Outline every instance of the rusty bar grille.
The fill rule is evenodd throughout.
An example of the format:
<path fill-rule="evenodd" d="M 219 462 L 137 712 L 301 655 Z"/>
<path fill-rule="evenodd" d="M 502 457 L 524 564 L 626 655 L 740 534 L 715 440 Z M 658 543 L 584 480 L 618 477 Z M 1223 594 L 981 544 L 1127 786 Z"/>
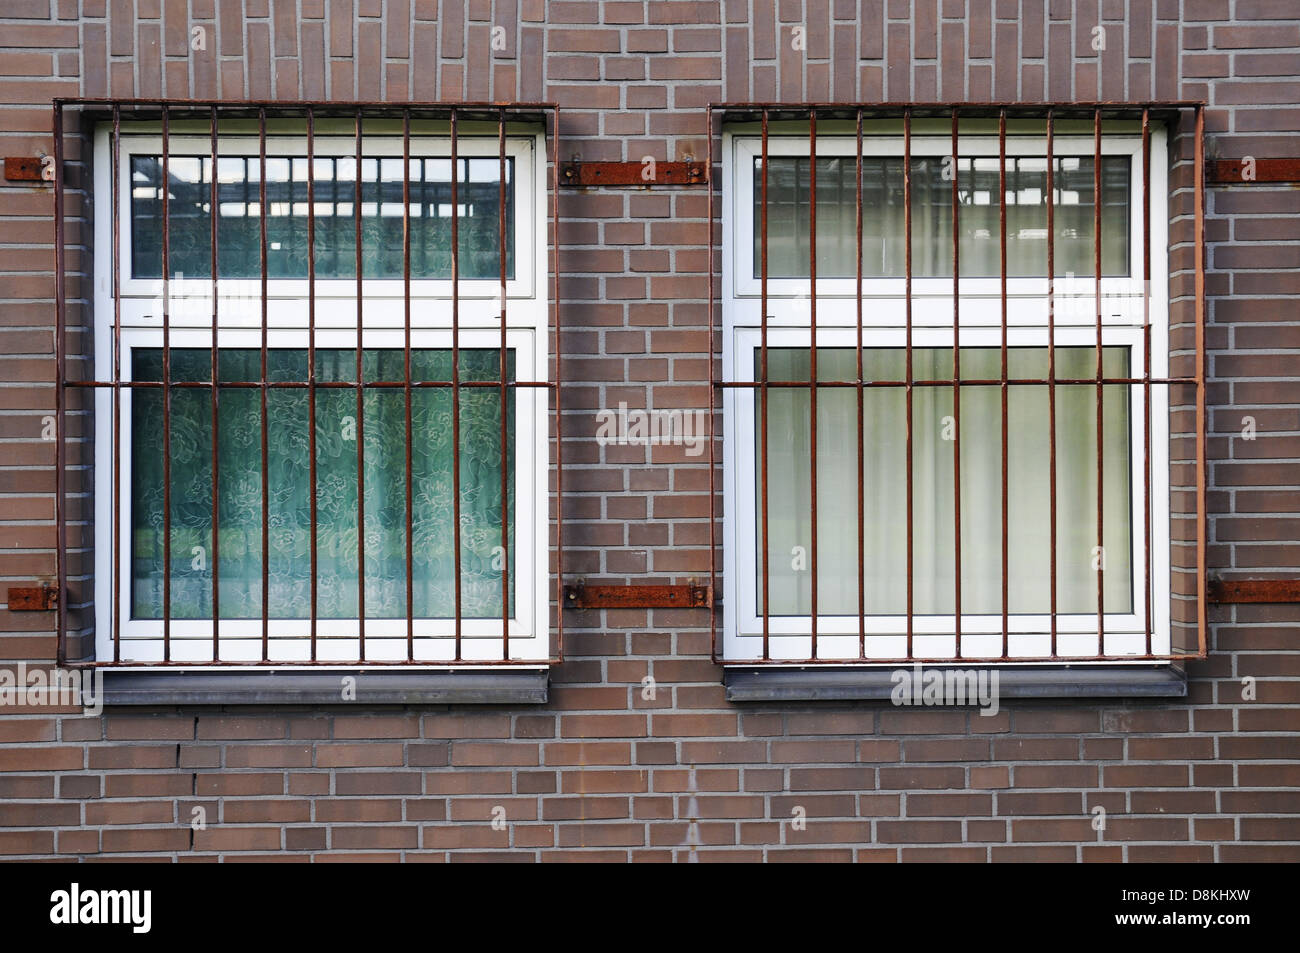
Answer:
<path fill-rule="evenodd" d="M 712 588 L 718 592 L 721 559 L 715 551 L 724 500 L 731 523 L 721 535 L 727 573 L 754 577 L 727 579 L 728 618 L 711 620 L 713 658 L 734 665 L 940 662 L 1163 661 L 1204 658 L 1207 650 L 1206 597 L 1207 540 L 1204 303 L 1204 119 L 1202 102 L 1033 104 L 987 103 L 961 104 L 813 104 L 735 103 L 711 105 L 708 109 L 710 245 L 716 257 L 715 217 L 724 222 L 722 282 L 718 283 L 710 256 L 710 352 L 711 420 L 721 406 L 727 425 L 723 484 L 738 501 L 711 491 L 713 554 L 710 567 Z M 834 612 L 846 626 L 853 613 L 858 617 L 851 630 L 841 626 L 833 632 L 851 636 L 855 649 L 839 638 L 843 651 L 825 650 L 834 638 L 825 625 L 829 617 L 819 611 L 819 575 L 827 575 L 827 554 L 819 551 L 818 530 L 834 517 L 819 514 L 819 479 L 819 444 L 827 435 L 819 430 L 818 392 L 852 388 L 856 398 L 856 434 L 838 431 L 834 438 L 850 449 L 856 437 L 856 461 L 845 460 L 843 473 L 854 463 L 858 481 L 855 537 L 858 557 L 849 588 L 856 589 L 856 613 Z M 876 451 L 865 439 L 870 422 L 863 395 L 888 393 L 890 388 L 903 390 L 902 442 L 905 474 L 905 539 L 900 549 L 906 560 L 905 592 L 898 597 L 905 610 L 896 614 L 873 612 L 868 604 L 868 518 L 863 508 L 868 489 L 863 461 Z M 1045 459 L 1048 563 L 1042 600 L 1048 609 L 1040 629 L 1014 629 L 1015 615 L 1025 613 L 1012 607 L 1012 544 L 1008 513 L 1014 500 L 1009 464 L 1012 417 L 1010 393 L 1029 388 L 1045 405 L 1047 435 L 1041 451 Z M 918 136 L 928 137 L 934 155 L 935 141 L 947 139 L 951 169 L 950 184 L 951 270 L 950 376 L 915 374 L 920 335 L 935 342 L 935 321 L 924 327 L 916 323 L 917 283 L 939 274 L 933 270 L 919 278 L 913 266 L 917 188 L 914 172 Z M 951 612 L 928 612 L 947 619 L 948 629 L 935 629 L 918 609 L 919 587 L 930 588 L 931 579 L 923 579 L 918 562 L 927 543 L 916 525 L 917 489 L 914 460 L 914 397 L 951 390 L 952 464 L 950 474 L 952 555 Z M 769 448 L 780 443 L 772 428 L 774 396 L 782 393 L 807 395 L 804 425 L 807 454 L 801 492 L 806 492 L 809 585 L 802 612 L 773 607 L 773 564 L 785 555 L 772 547 L 774 518 L 788 521 L 788 500 L 780 499 Z M 1058 562 L 1058 526 L 1066 509 L 1078 520 L 1077 500 L 1058 501 L 1058 482 L 1062 474 L 1057 435 L 1077 426 L 1095 430 L 1092 509 L 1087 525 L 1095 525 L 1092 591 L 1095 632 L 1079 628 L 1089 612 L 1078 607 L 1062 612 L 1064 595 L 1057 591 L 1065 585 Z M 1000 450 L 996 470 L 1001 540 L 973 539 L 971 525 L 963 526 L 962 397 L 978 388 L 998 388 L 996 411 L 1000 433 L 985 434 Z M 883 153 L 901 158 L 901 252 L 896 291 L 884 291 L 864 279 L 864 223 L 887 214 L 864 199 L 864 158 L 881 154 L 864 147 L 864 135 L 876 140 L 891 139 L 896 150 Z M 1127 559 L 1132 622 L 1116 632 L 1106 604 L 1107 521 L 1120 520 L 1106 505 L 1108 453 L 1106 414 L 1118 387 L 1131 428 L 1141 428 L 1141 440 L 1130 438 L 1121 457 L 1128 462 L 1128 474 L 1121 471 L 1131 520 L 1127 528 L 1131 558 Z M 995 301 L 996 321 L 977 324 L 964 318 L 973 293 L 964 289 L 973 273 L 962 272 L 965 248 L 960 219 L 974 199 L 974 159 L 968 187 L 961 184 L 961 162 L 968 156 L 996 156 L 995 234 L 981 236 L 994 247 L 997 271 L 980 294 Z M 1091 283 L 1091 295 L 1075 293 L 1074 304 L 1092 297 L 1092 318 L 1062 325 L 1059 310 L 1070 296 L 1058 288 L 1062 260 L 1057 233 L 1064 214 L 1074 224 L 1080 216 L 1057 205 L 1079 205 L 1078 193 L 1063 193 L 1064 185 L 1053 178 L 1057 169 L 1084 170 L 1091 161 L 1092 214 L 1087 267 L 1080 270 L 1081 280 Z M 1008 239 L 1009 163 L 1014 159 L 1037 156 L 1045 180 L 1039 201 L 1046 220 L 1043 238 L 1046 273 L 1020 270 L 1012 277 Z M 1172 290 L 1152 288 L 1152 254 L 1167 255 L 1168 247 L 1152 248 L 1152 207 L 1162 216 L 1167 196 L 1158 192 L 1152 164 L 1153 128 L 1157 124 L 1166 137 L 1168 190 L 1181 193 L 1182 213 L 1175 212 L 1169 223 L 1168 244 L 1195 244 L 1191 297 L 1175 300 Z M 838 202 L 853 201 L 852 216 L 841 213 L 845 237 L 851 233 L 856 265 L 850 271 L 830 272 L 835 278 L 852 278 L 849 285 L 820 276 L 818 214 L 838 211 L 818 199 L 821 156 L 833 155 L 853 170 L 852 192 L 841 183 Z M 964 628 L 972 617 L 963 613 L 963 562 L 973 556 L 999 568 L 1000 605 L 980 614 L 1000 621 L 1000 627 L 978 626 L 972 636 L 993 635 L 993 651 L 972 651 L 964 646 Z M 1103 249 L 1103 203 L 1110 198 L 1103 174 L 1105 156 L 1131 155 L 1131 163 L 1126 166 L 1127 200 L 1123 250 L 1111 254 L 1123 255 L 1130 266 L 1123 272 L 1108 271 Z M 841 331 L 853 330 L 856 376 L 818 374 L 818 352 L 836 306 L 854 319 L 837 322 Z M 875 378 L 864 370 L 864 356 L 877 347 L 863 336 L 882 329 L 899 331 L 893 342 L 879 345 L 897 349 L 904 363 L 901 379 Z M 789 348 L 802 332 L 807 342 L 807 376 L 770 374 L 776 348 Z M 1015 373 L 1012 358 L 1017 347 L 1015 335 L 1027 328 L 1043 334 L 1027 346 L 1043 353 L 1046 371 L 1042 374 Z M 1142 288 L 1125 292 L 1134 311 L 1111 326 L 1106 323 L 1108 276 L 1117 274 Z M 989 349 L 997 351 L 998 376 L 962 373 L 963 352 L 972 340 L 990 341 Z M 777 199 L 784 207 L 773 206 L 773 159 L 794 156 L 793 190 L 807 200 L 803 208 L 785 192 Z M 1061 388 L 1093 390 L 1091 421 L 1062 416 L 1057 397 Z M 1082 351 L 1085 329 L 1094 332 L 1095 371 L 1089 376 L 1073 361 L 1074 372 L 1060 373 L 1061 347 Z M 1153 508 L 1158 512 L 1153 485 L 1153 460 L 1170 471 L 1157 481 L 1169 497 L 1166 532 L 1153 524 Z M 1163 414 L 1169 418 L 1157 431 L 1168 444 L 1168 452 L 1155 453 L 1152 435 L 1154 397 L 1163 390 Z M 1153 373 L 1153 323 L 1163 334 L 1168 373 Z M 1168 599 L 1166 651 L 1153 648 L 1160 599 Z M 1106 349 L 1114 345 L 1127 352 L 1127 370 L 1117 373 L 1105 365 Z M 897 324 L 872 324 L 871 309 L 882 305 L 897 304 Z M 953 647 L 950 653 L 919 650 L 918 639 L 942 634 Z M 1043 651 L 1013 651 L 1013 638 L 1025 634 L 1041 637 Z M 903 652 L 870 653 L 867 648 L 878 638 L 897 638 Z M 1095 640 L 1096 651 L 1081 653 L 1065 643 L 1079 632 Z M 805 324 L 775 316 L 791 307 L 791 299 L 801 300 Z M 1081 254 L 1073 224 L 1067 224 L 1067 256 Z M 802 272 L 791 271 L 789 261 L 799 257 L 799 235 L 807 245 Z M 774 651 L 779 637 L 805 647 L 795 653 Z M 741 188 L 742 177 L 750 175 L 752 162 L 752 207 L 741 208 L 750 195 Z M 1023 283 L 1010 290 L 1008 283 L 1037 278 L 1042 290 L 1028 293 Z M 1129 637 L 1123 651 L 1107 651 L 1113 638 Z M 1169 316 L 1153 314 L 1153 297 L 1163 301 Z M 1027 300 L 1041 318 L 1026 322 L 1024 306 Z M 725 185 L 718 188 L 717 154 L 722 156 Z M 964 143 L 982 140 L 986 149 L 963 152 Z M 1109 148 L 1114 140 L 1126 140 L 1131 153 Z M 734 446 L 745 442 L 754 451 L 747 458 Z M 757 549 L 747 563 L 737 555 L 748 548 Z M 854 488 L 835 484 L 830 492 L 841 494 Z M 877 300 L 864 306 L 864 286 Z M 1153 576 L 1153 565 L 1167 575 L 1165 582 Z M 1190 175 L 1176 176 L 1177 166 L 1190 167 Z M 1191 538 L 1184 538 L 1180 526 L 1194 527 Z M 1194 574 L 1196 580 L 1190 587 L 1178 580 Z M 780 241 L 780 262 L 773 258 L 775 242 Z M 1140 187 L 1141 211 L 1132 208 Z M 784 231 L 774 239 L 774 220 Z M 995 332 L 996 338 L 974 336 L 980 332 Z M 841 577 L 848 583 L 850 574 L 839 566 Z M 718 375 L 716 364 L 731 371 Z M 1180 465 L 1192 456 L 1192 467 Z M 1108 327 L 1121 331 L 1111 338 Z M 980 438 L 965 432 L 966 441 Z M 723 144 L 719 154 L 713 140 Z M 837 150 L 832 143 L 849 144 Z M 1132 369 L 1140 360 L 1140 374 Z M 1073 615 L 1070 626 L 1061 622 Z"/>
<path fill-rule="evenodd" d="M 97 659 L 69 651 L 69 601 L 88 607 L 90 599 L 57 599 L 58 655 L 60 664 L 137 666 L 366 665 L 454 666 L 552 664 L 563 658 L 562 475 L 555 473 L 555 502 L 550 502 L 544 480 L 531 504 L 543 514 L 543 525 L 554 527 L 549 546 L 544 536 L 534 548 L 537 560 L 550 558 L 550 569 L 533 575 L 552 580 L 533 601 L 550 605 L 550 611 L 534 611 L 511 586 L 511 536 L 509 457 L 517 454 L 507 423 L 513 396 L 532 392 L 550 403 L 545 419 L 554 421 L 553 434 L 542 434 L 536 443 L 541 453 L 551 453 L 557 472 L 562 458 L 563 429 L 559 417 L 562 364 L 559 353 L 561 323 L 558 279 L 556 135 L 559 107 L 546 103 L 438 104 L 222 102 L 150 100 L 58 99 L 54 104 L 57 293 L 56 298 L 56 423 L 59 438 L 56 443 L 56 525 L 58 537 L 58 592 L 69 592 L 68 440 L 65 435 L 69 395 L 79 393 L 95 405 L 95 394 L 106 390 L 111 401 L 98 411 L 112 415 L 100 438 L 111 440 L 111 478 L 98 484 L 111 492 L 111 522 L 99 545 L 112 544 L 110 606 L 95 606 L 86 614 L 107 629 Z M 82 357 L 69 350 L 65 224 L 65 138 L 72 134 L 91 144 L 98 133 L 106 137 L 112 200 L 103 203 L 111 216 L 105 232 L 111 244 L 111 322 L 107 316 L 85 318 L 86 324 L 111 334 L 110 367 L 75 379 L 68 374 L 70 356 Z M 122 566 L 130 529 L 123 526 L 124 492 L 121 459 L 133 451 L 124 445 L 124 404 L 135 394 L 158 394 L 162 418 L 162 563 L 161 610 L 154 619 L 160 626 L 161 660 L 124 658 Z M 260 528 L 258 543 L 250 551 L 260 559 L 260 613 L 257 658 L 234 659 L 223 654 L 228 617 L 223 618 L 221 592 L 230 582 L 221 578 L 222 480 L 219 446 L 222 394 L 252 392 L 260 418 L 256 429 L 260 451 Z M 414 501 L 423 490 L 413 473 L 414 447 L 419 436 L 413 429 L 412 402 L 414 394 L 448 393 L 452 409 L 450 452 L 452 532 L 454 610 L 449 619 L 454 647 L 450 658 L 416 656 L 417 618 L 414 579 Z M 462 582 L 461 478 L 462 457 L 460 412 L 463 394 L 495 395 L 498 401 L 500 494 L 500 598 L 499 629 L 485 634 L 497 650 L 497 657 L 483 657 L 481 652 L 467 653 Z M 181 392 L 209 393 L 205 416 L 211 429 L 210 498 L 177 500 L 186 506 L 207 509 L 210 520 L 211 613 L 196 617 L 210 624 L 210 659 L 175 658 L 177 616 L 174 610 L 172 571 L 173 519 L 172 443 L 173 397 Z M 401 638 L 387 637 L 403 644 L 400 658 L 367 656 L 367 621 L 366 412 L 365 395 L 389 393 L 401 399 L 402 459 L 397 481 L 401 491 L 403 567 L 395 582 L 405 596 Z M 280 622 L 271 610 L 271 553 L 270 498 L 274 476 L 267 470 L 271 447 L 269 396 L 278 393 L 304 393 L 306 405 L 306 498 L 310 516 L 305 561 L 310 577 L 303 605 L 310 607 L 295 629 L 306 649 L 304 657 L 272 657 Z M 134 123 L 129 134 L 160 136 L 159 158 L 161 168 L 159 256 L 161 379 L 141 380 L 124 368 L 122 258 L 136 253 L 131 241 L 124 241 L 122 197 L 134 194 L 121 183 L 133 171 L 123 166 L 124 123 Z M 355 312 L 353 381 L 320 379 L 319 256 L 317 150 L 321 121 L 330 123 L 335 141 L 347 136 L 339 131 L 350 125 L 353 151 L 338 156 L 353 159 L 355 172 L 351 201 Z M 275 280 L 269 264 L 268 133 L 305 139 L 305 214 L 305 227 L 304 326 L 299 329 L 305 345 L 306 374 L 300 379 L 282 379 L 271 372 L 268 356 L 272 351 L 271 282 Z M 190 149 L 196 162 L 209 162 L 207 197 L 209 216 L 207 263 L 210 273 L 211 312 L 206 341 L 208 379 L 173 380 L 172 368 L 177 329 L 172 313 L 173 260 L 175 229 L 170 193 L 175 152 L 172 141 L 178 136 L 207 141 L 202 149 Z M 321 557 L 319 534 L 318 398 L 321 393 L 354 393 L 356 510 L 356 615 L 355 619 L 322 617 L 319 574 Z M 450 325 L 431 324 L 423 326 L 436 334 L 450 331 L 450 380 L 425 380 L 413 371 L 412 278 L 412 121 L 423 124 L 417 133 L 426 143 L 449 150 L 450 200 L 444 207 L 435 202 L 426 213 L 427 193 L 419 214 L 449 218 L 449 301 L 435 296 L 420 300 L 421 309 L 446 308 Z M 464 139 L 477 143 L 472 154 L 485 162 L 496 160 L 497 239 L 490 255 L 495 259 L 497 311 L 496 379 L 461 380 L 462 335 L 462 216 L 470 214 L 461 194 L 461 171 L 456 160 Z M 242 329 L 255 332 L 258 378 L 223 380 L 223 347 L 219 340 L 228 332 L 220 307 L 225 254 L 219 228 L 221 160 L 234 155 L 256 167 L 256 278 L 252 279 L 259 291 L 257 327 Z M 374 293 L 365 287 L 373 278 L 365 273 L 363 210 L 368 206 L 363 191 L 363 164 L 379 157 L 401 157 L 400 279 L 390 283 L 401 288 L 400 344 L 384 346 L 401 358 L 401 380 L 381 372 L 367 374 L 366 339 L 393 326 L 373 324 L 367 317 Z M 542 315 L 541 339 L 531 345 L 548 357 L 539 363 L 551 369 L 540 379 L 508 370 L 511 330 L 508 320 L 510 267 L 519 268 L 523 261 L 546 261 L 545 269 L 531 274 L 532 292 Z M 544 651 L 512 656 L 512 614 L 531 613 L 535 636 Z M 530 193 L 544 225 L 533 229 L 534 214 L 524 207 L 515 227 L 514 264 L 509 266 L 508 205 L 519 209 L 521 178 L 526 189 L 541 186 Z M 509 156 L 513 136 L 528 139 L 545 129 L 545 146 L 531 157 L 536 168 L 523 168 Z M 324 658 L 320 647 L 332 633 L 353 640 L 357 648 L 356 658 Z M 223 134 L 256 140 L 256 153 L 221 151 Z M 376 171 L 374 215 L 392 215 L 385 208 L 383 173 Z M 514 440 L 533 440 L 530 411 L 515 414 L 523 428 Z M 339 192 L 345 181 L 336 175 L 331 187 L 336 219 L 340 216 Z M 381 139 L 392 148 L 371 154 L 365 151 L 372 137 Z M 475 638 L 485 638 L 483 625 L 492 622 L 492 615 L 479 615 Z M 519 519 L 518 497 L 531 482 L 516 485 L 515 522 Z M 481 340 L 488 326 L 481 320 L 475 327 Z M 440 641 L 446 637 L 431 629 L 425 636 Z M 185 329 L 192 343 L 196 329 L 192 322 Z M 337 340 L 342 326 L 335 324 L 328 329 Z M 384 132 L 371 132 L 370 123 L 382 123 Z M 545 257 L 533 242 L 547 241 Z M 434 158 L 444 154 L 430 148 L 423 155 Z M 111 638 L 111 656 L 101 648 Z M 514 191 L 508 200 L 507 176 Z M 174 132 L 179 123 L 189 132 Z M 426 273 L 421 278 L 445 279 Z M 245 199 L 250 190 L 244 179 Z M 90 627 L 82 623 L 79 635 Z"/>

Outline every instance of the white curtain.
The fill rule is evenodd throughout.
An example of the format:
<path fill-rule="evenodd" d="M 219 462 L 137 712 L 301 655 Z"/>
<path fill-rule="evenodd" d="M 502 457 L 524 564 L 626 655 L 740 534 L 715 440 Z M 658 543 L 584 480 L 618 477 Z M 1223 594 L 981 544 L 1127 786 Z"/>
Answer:
<path fill-rule="evenodd" d="M 827 615 L 858 615 L 858 566 L 864 570 L 867 615 L 906 613 L 907 550 L 906 393 L 903 387 L 877 387 L 864 390 L 864 482 L 858 486 L 856 388 L 824 388 L 818 392 L 818 612 Z M 949 386 L 914 387 L 912 412 L 913 548 L 914 612 L 919 615 L 953 613 L 955 588 L 954 451 L 961 444 L 962 614 L 1002 613 L 1001 398 L 998 386 L 963 386 L 959 433 L 953 418 L 953 389 Z M 1058 613 L 1092 613 L 1098 608 L 1095 559 L 1104 558 L 1105 611 L 1131 611 L 1130 412 L 1127 387 L 1109 384 L 1103 388 L 1103 553 L 1097 553 L 1097 477 L 1096 386 L 1075 385 L 1056 388 L 1057 546 Z M 771 614 L 799 616 L 811 612 L 811 511 L 810 400 L 807 388 L 769 389 L 769 542 Z M 1048 405 L 1046 385 L 1021 385 L 1008 388 L 1008 544 L 1009 612 L 1020 614 L 1050 611 L 1050 518 Z M 769 380 L 808 380 L 810 362 L 808 349 L 769 349 Z M 870 380 L 904 380 L 906 359 L 901 348 L 864 351 L 864 378 Z M 857 372 L 852 348 L 820 348 L 817 373 L 821 380 L 853 380 Z M 913 379 L 947 379 L 953 374 L 949 349 L 919 348 L 913 351 Z M 960 369 L 967 380 L 1000 377 L 998 348 L 962 348 Z M 1057 377 L 1082 378 L 1095 374 L 1095 350 L 1087 347 L 1057 347 Z M 1046 348 L 1010 348 L 1009 375 L 1024 379 L 1046 377 Z M 1127 348 L 1104 348 L 1104 373 L 1114 378 L 1128 374 Z M 761 471 L 755 466 L 755 548 L 761 547 Z M 864 552 L 858 556 L 858 492 L 864 500 Z M 761 454 L 761 425 L 757 400 L 755 430 Z M 761 557 L 757 562 L 761 612 Z"/>

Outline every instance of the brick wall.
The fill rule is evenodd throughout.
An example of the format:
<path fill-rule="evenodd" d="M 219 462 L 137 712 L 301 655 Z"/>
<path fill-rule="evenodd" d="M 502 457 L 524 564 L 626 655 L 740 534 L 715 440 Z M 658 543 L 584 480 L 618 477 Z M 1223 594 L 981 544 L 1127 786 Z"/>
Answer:
<path fill-rule="evenodd" d="M 885 704 L 728 706 L 700 612 L 634 610 L 573 615 L 548 706 L 521 708 L 163 709 L 86 718 L 11 709 L 0 712 L 0 855 L 105 859 L 285 854 L 294 859 L 616 859 L 1295 860 L 1300 854 L 1300 608 L 1248 606 L 1211 609 L 1211 659 L 1191 666 L 1190 696 L 1176 701 L 1009 703 L 992 719 L 970 711 L 894 709 Z M 1300 26 L 1291 0 L 950 0 L 698 2 L 215 0 L 0 0 L 0 153 L 13 156 L 49 152 L 52 96 L 436 100 L 554 100 L 564 108 L 560 155 L 596 159 L 702 157 L 706 145 L 703 106 L 710 101 L 1094 100 L 1206 99 L 1209 156 L 1291 156 L 1300 138 L 1300 106 L 1294 105 Z M 596 577 L 678 579 L 707 571 L 708 469 L 676 448 L 597 447 L 593 411 L 608 406 L 706 406 L 706 198 L 699 190 L 608 191 L 560 196 L 566 370 L 566 570 Z M 1300 386 L 1294 381 L 1300 342 L 1290 301 L 1300 290 L 1300 191 L 1256 184 L 1213 189 L 1208 204 L 1212 566 L 1266 575 L 1300 570 Z M 0 182 L 0 588 L 53 574 L 53 443 L 41 440 L 42 419 L 54 409 L 52 194 L 38 186 Z M 0 662 L 52 659 L 51 614 L 0 611 Z M 1238 440 L 1246 414 L 1256 419 L 1257 440 Z M 491 52 L 492 28 L 504 26 L 506 50 Z M 1094 807 L 1109 813 L 1104 834 L 1091 827 Z M 643 676 L 656 678 L 656 699 L 642 700 Z M 1255 699 L 1241 700 L 1244 677 L 1258 679 Z M 192 29 L 202 27 L 207 50 L 191 51 Z M 1105 51 L 1091 49 L 1096 25 L 1106 27 Z M 206 811 L 207 829 L 191 830 L 195 807 Z M 795 26 L 806 34 L 805 52 L 789 43 Z M 506 830 L 492 828 L 495 807 L 505 809 Z M 807 813 L 805 830 L 790 823 L 796 807 Z"/>

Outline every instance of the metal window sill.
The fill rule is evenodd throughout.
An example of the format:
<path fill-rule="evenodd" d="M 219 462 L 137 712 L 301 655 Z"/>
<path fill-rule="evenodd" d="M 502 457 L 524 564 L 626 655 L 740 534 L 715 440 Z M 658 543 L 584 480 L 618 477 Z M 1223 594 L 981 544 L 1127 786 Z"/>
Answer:
<path fill-rule="evenodd" d="M 225 672 L 201 671 L 123 671 L 103 670 L 105 706 L 244 705 L 310 705 L 543 704 L 548 700 L 548 669 L 532 668 L 427 670 L 401 672 L 368 670 L 292 671 L 281 670 Z M 345 692 L 344 677 L 355 677 L 354 691 Z"/>
<path fill-rule="evenodd" d="M 1187 689 L 1186 672 L 1171 664 L 1103 666 L 1092 665 L 1018 666 L 997 667 L 999 698 L 1055 698 L 1186 697 Z M 728 702 L 769 702 L 889 700 L 896 683 L 893 675 L 900 667 L 878 667 L 831 668 L 827 667 L 727 667 L 723 678 Z M 924 671 L 968 670 L 979 667 L 925 666 Z"/>

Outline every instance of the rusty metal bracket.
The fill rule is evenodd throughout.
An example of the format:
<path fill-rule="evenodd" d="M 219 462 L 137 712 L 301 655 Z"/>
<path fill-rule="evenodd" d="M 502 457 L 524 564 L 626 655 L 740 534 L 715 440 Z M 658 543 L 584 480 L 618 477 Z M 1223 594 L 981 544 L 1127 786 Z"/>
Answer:
<path fill-rule="evenodd" d="M 30 587 L 9 587 L 7 594 L 7 606 L 10 611 L 46 611 L 55 609 L 58 604 L 58 588 L 47 584 Z"/>
<path fill-rule="evenodd" d="M 574 187 L 613 186 L 640 186 L 644 187 L 668 185 L 702 186 L 708 184 L 708 168 L 706 162 L 688 161 L 652 161 L 592 162 L 572 161 L 560 164 L 560 185 Z"/>
<path fill-rule="evenodd" d="M 1218 578 L 1209 580 L 1208 593 L 1210 601 L 1219 604 L 1254 603 L 1300 603 L 1300 579 L 1226 579 Z"/>
<path fill-rule="evenodd" d="M 45 179 L 42 168 L 43 159 L 39 157 L 23 156 L 4 157 L 4 177 L 7 181 L 40 182 Z"/>
<path fill-rule="evenodd" d="M 1208 181 L 1212 184 L 1235 184 L 1300 182 L 1300 159 L 1284 158 L 1263 158 L 1248 157 L 1241 159 L 1214 160 L 1208 163 Z"/>
<path fill-rule="evenodd" d="M 712 591 L 710 585 L 648 585 L 640 584 L 618 585 L 592 585 L 578 584 L 565 586 L 565 603 L 567 607 L 585 609 L 616 608 L 707 608 L 712 606 Z"/>

